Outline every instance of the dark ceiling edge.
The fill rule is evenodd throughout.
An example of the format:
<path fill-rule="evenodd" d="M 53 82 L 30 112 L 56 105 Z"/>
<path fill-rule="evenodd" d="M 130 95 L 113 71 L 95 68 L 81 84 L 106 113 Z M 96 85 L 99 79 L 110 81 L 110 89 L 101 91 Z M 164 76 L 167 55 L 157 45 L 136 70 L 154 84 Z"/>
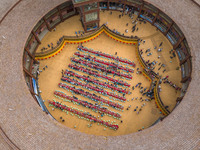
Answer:
<path fill-rule="evenodd" d="M 0 21 L 0 25 L 2 22 L 11 11 L 23 0 L 20 0 L 14 4 L 7 12 Z"/>
<path fill-rule="evenodd" d="M 200 6 L 200 5 L 197 1 L 196 3 L 196 0 L 190 0 L 197 5 L 199 8 Z"/>
<path fill-rule="evenodd" d="M 10 139 L 6 134 L 0 126 L 0 135 L 3 139 L 3 140 L 12 148 L 10 149 L 19 150 L 19 149 Z"/>

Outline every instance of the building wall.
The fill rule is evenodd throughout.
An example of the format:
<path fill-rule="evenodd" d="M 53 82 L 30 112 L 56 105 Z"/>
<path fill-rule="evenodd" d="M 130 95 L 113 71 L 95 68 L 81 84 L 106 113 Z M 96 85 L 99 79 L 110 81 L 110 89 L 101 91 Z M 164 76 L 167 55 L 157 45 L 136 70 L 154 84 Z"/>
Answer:
<path fill-rule="evenodd" d="M 200 10 L 196 4 L 189 0 L 167 0 L 163 1 L 159 0 L 146 0 L 153 4 L 164 12 L 176 22 L 183 32 L 187 40 L 191 50 L 193 71 L 192 74 L 192 79 L 185 97 L 175 110 L 165 119 L 156 125 L 144 130 L 144 131 L 121 136 L 105 138 L 101 136 L 87 135 L 61 125 L 50 117 L 45 114 L 33 99 L 25 82 L 22 67 L 22 60 L 25 44 L 28 37 L 35 24 L 48 12 L 52 9 L 65 1 L 66 0 L 27 0 L 21 2 L 8 14 L 0 25 L 0 53 L 0 97 L 1 101 L 0 110 L 0 125 L 9 138 L 21 149 L 106 149 L 132 149 L 136 150 L 147 149 L 198 149 L 199 143 L 200 117 L 200 99 L 199 101 L 200 94 L 198 90 L 200 84 L 199 75 L 199 67 L 200 53 L 199 49 L 200 45 L 198 41 L 199 34 Z"/>

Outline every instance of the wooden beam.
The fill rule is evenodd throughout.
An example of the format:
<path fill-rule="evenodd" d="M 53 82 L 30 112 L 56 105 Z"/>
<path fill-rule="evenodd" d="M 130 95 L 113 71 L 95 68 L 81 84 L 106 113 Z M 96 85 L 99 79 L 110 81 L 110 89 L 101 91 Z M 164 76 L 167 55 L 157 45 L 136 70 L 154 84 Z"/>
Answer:
<path fill-rule="evenodd" d="M 123 5 L 124 3 L 123 9 L 123 13 L 125 11 L 126 5 L 126 1 L 124 1 L 124 2 Z"/>
<path fill-rule="evenodd" d="M 61 21 L 63 22 L 64 21 L 61 11 L 59 7 L 57 7 Z"/>
<path fill-rule="evenodd" d="M 30 64 L 29 72 L 32 73 L 32 69 L 33 63 L 34 62 L 33 59 L 31 59 Z"/>
<path fill-rule="evenodd" d="M 188 60 L 190 61 L 186 61 L 188 62 L 188 66 L 190 71 L 189 74 L 191 78 L 192 71 L 192 67 L 191 60 Z M 191 57 L 192 57 L 192 56 L 191 55 Z"/>
<path fill-rule="evenodd" d="M 92 3 L 99 2 L 96 0 L 91 0 L 83 2 L 77 3 L 74 2 L 74 0 L 72 0 L 73 4 L 73 6 L 77 8 L 78 7 L 87 5 Z"/>
<path fill-rule="evenodd" d="M 83 10 L 83 15 L 89 14 L 94 12 L 98 12 L 100 10 L 97 8 L 86 12 L 84 11 Z"/>
<path fill-rule="evenodd" d="M 23 62 L 23 66 L 25 63 L 26 58 L 27 60 L 27 56 L 25 52 L 24 51 Z"/>
<path fill-rule="evenodd" d="M 51 31 L 51 29 L 45 17 L 43 17 L 43 19 L 46 25 L 48 30 Z"/>
<path fill-rule="evenodd" d="M 155 17 L 152 22 L 152 24 L 154 24 L 159 15 L 159 9 Z"/>
<path fill-rule="evenodd" d="M 167 29 L 164 33 L 165 37 L 169 31 L 171 27 L 174 23 L 173 20 L 169 25 Z"/>
<path fill-rule="evenodd" d="M 85 10 L 83 6 L 81 6 L 82 10 L 82 13 L 80 8 L 80 12 L 83 17 L 83 21 L 84 23 L 86 19 L 85 18 Z"/>
<path fill-rule="evenodd" d="M 191 80 L 192 66 L 191 66 L 191 61 L 189 59 L 192 56 L 188 56 L 183 60 L 184 61 L 184 63 L 187 61 L 187 64 L 188 64 L 188 71 L 189 71 L 188 76 L 185 77 L 183 78 L 182 78 L 181 83 L 185 83 L 186 81 Z M 185 61 L 185 60 L 187 60 Z"/>
<path fill-rule="evenodd" d="M 32 33 L 39 44 L 41 44 L 41 42 L 38 37 L 34 31 L 32 31 Z"/>
<path fill-rule="evenodd" d="M 173 47 L 173 49 L 176 49 L 179 45 L 185 38 L 183 35 L 179 40 Z"/>
<path fill-rule="evenodd" d="M 34 91 L 30 90 L 31 94 L 39 96 L 38 94 L 34 93 Z"/>
<path fill-rule="evenodd" d="M 35 54 L 38 47 L 39 47 L 39 43 L 34 50 L 33 55 L 35 59 Z"/>
<path fill-rule="evenodd" d="M 191 79 L 191 74 L 181 80 L 181 83 L 184 83 L 190 79 Z"/>
<path fill-rule="evenodd" d="M 26 46 L 25 49 L 25 50 L 28 54 L 34 61 L 34 62 L 38 62 L 37 61 L 35 58 L 30 52 L 27 48 Z"/>
<path fill-rule="evenodd" d="M 97 3 L 97 7 L 99 10 L 100 12 L 100 5 L 98 1 Z"/>
<path fill-rule="evenodd" d="M 141 6 L 140 4 L 140 10 L 138 14 L 138 18 L 141 14 L 141 10 L 142 12 L 144 5 L 144 1 Z"/>
<path fill-rule="evenodd" d="M 98 17 L 97 19 L 100 21 L 100 14 L 99 10 L 97 11 Z M 99 29 L 99 26 L 98 27 Z"/>
<path fill-rule="evenodd" d="M 37 78 L 34 76 L 23 66 L 23 69 L 26 74 L 35 79 Z"/>
<path fill-rule="evenodd" d="M 99 26 L 99 22 L 101 21 L 98 21 L 98 28 Z"/>
<path fill-rule="evenodd" d="M 183 96 L 181 97 L 177 97 L 176 102 L 181 102 L 183 98 Z"/>
<path fill-rule="evenodd" d="M 184 58 L 181 62 L 180 60 L 180 65 L 184 64 L 187 60 L 191 58 L 191 55 L 187 55 L 189 56 L 185 57 L 185 60 Z"/>
<path fill-rule="evenodd" d="M 100 21 L 98 18 L 97 20 L 93 20 L 88 22 L 84 22 L 84 25 L 86 25 L 98 22 Z"/>
<path fill-rule="evenodd" d="M 72 6 L 73 7 L 73 11 L 77 11 L 77 9 L 73 6 L 75 5 L 71 5 L 68 7 Z"/>

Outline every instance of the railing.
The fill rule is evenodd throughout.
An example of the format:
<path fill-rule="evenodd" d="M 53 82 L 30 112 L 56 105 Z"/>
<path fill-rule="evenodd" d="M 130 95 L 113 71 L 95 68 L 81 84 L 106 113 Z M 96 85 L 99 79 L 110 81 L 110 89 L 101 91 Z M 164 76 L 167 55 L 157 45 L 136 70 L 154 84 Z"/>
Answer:
<path fill-rule="evenodd" d="M 60 49 L 63 45 L 65 42 L 66 41 L 84 41 L 89 38 L 100 32 L 100 30 L 96 31 L 95 31 L 91 33 L 88 33 L 87 35 L 79 37 L 73 36 L 63 36 L 61 42 L 55 47 L 53 47 L 55 48 L 44 52 L 40 52 L 35 54 L 35 57 L 43 57 L 54 53 Z"/>
<path fill-rule="evenodd" d="M 159 92 L 159 84 L 160 78 L 155 72 L 151 70 L 150 73 L 146 71 L 147 67 L 146 63 L 145 62 L 140 54 L 139 50 L 139 46 L 138 45 L 136 52 L 136 57 L 137 57 L 139 62 L 143 69 L 142 74 L 151 82 L 150 86 L 151 85 L 149 89 L 151 90 L 152 83 L 153 81 L 157 81 L 156 86 L 154 89 L 154 93 L 155 101 L 157 106 L 163 114 L 164 115 L 166 116 L 167 115 L 170 113 L 164 106 L 164 105 L 161 99 L 158 90 Z M 152 75 L 156 77 L 154 78 L 152 78 Z"/>
<path fill-rule="evenodd" d="M 166 115 L 170 115 L 168 114 L 170 113 L 168 109 L 166 109 L 160 97 L 159 92 L 159 83 L 160 79 L 161 78 L 157 79 L 156 87 L 154 88 L 154 92 L 155 102 L 159 109 L 162 113 L 162 114 L 166 116 Z"/>
<path fill-rule="evenodd" d="M 63 36 L 61 42 L 60 40 L 60 44 L 55 47 L 56 48 L 44 52 L 36 53 L 35 55 L 36 59 L 39 58 L 47 56 L 52 54 L 56 52 L 62 48 L 64 44 L 68 43 L 69 44 L 75 44 L 84 43 L 89 41 L 93 38 L 95 38 L 100 34 L 103 32 L 104 32 L 109 36 L 116 40 L 117 41 L 124 43 L 137 45 L 138 41 L 138 38 L 134 37 L 122 36 L 124 35 L 117 34 L 108 28 L 107 26 L 103 25 L 98 29 L 93 32 L 89 33 L 83 36 L 75 37 L 77 36 Z"/>
<path fill-rule="evenodd" d="M 108 28 L 107 26 L 103 25 L 101 26 L 103 26 L 105 31 L 106 31 L 111 35 L 119 39 L 120 40 L 124 41 L 128 41 L 132 42 L 134 40 L 136 42 L 138 42 L 138 38 L 136 37 L 125 36 L 117 33 Z"/>
<path fill-rule="evenodd" d="M 139 50 L 139 46 L 137 46 L 136 54 L 136 58 L 137 57 L 139 62 L 143 69 L 147 68 L 147 66 L 144 61 L 141 55 L 140 54 Z"/>
<path fill-rule="evenodd" d="M 151 83 L 153 80 L 153 79 L 148 73 L 145 69 L 143 69 L 142 73 Z"/>
<path fill-rule="evenodd" d="M 153 79 L 151 75 L 146 71 L 147 66 L 142 57 L 140 54 L 139 50 L 139 46 L 138 49 L 136 51 L 136 57 L 138 58 L 139 62 L 141 65 L 143 69 L 142 73 L 151 83 L 152 86 L 152 81 L 157 80 L 156 87 L 154 88 L 154 92 L 155 102 L 157 106 L 163 114 L 164 115 L 166 116 L 167 115 L 170 113 L 164 106 L 164 105 L 161 99 L 158 90 L 159 92 L 159 82 L 160 78 L 155 72 L 151 71 L 152 75 L 156 76 L 155 77 L 155 79 Z M 151 87 L 150 88 L 151 90 Z"/>
<path fill-rule="evenodd" d="M 143 69 L 142 74 L 150 81 L 150 85 L 149 90 L 153 89 L 152 88 L 152 83 L 154 79 L 150 76 L 146 70 L 147 69 Z"/>

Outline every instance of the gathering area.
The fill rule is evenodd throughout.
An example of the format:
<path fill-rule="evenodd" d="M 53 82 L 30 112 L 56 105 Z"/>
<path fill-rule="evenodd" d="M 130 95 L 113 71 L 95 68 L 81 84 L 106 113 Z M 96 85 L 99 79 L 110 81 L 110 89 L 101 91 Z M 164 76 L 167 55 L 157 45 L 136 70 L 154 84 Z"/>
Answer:
<path fill-rule="evenodd" d="M 85 40 L 88 42 L 81 42 L 82 37 L 90 36 L 90 33 L 83 33 L 83 29 L 79 26 L 78 16 L 75 16 L 57 26 L 55 30 L 45 36 L 42 41 L 36 52 L 45 53 L 45 50 L 41 51 L 41 49 L 47 47 L 53 43 L 54 46 L 57 40 L 62 36 L 63 32 L 67 35 L 76 36 L 77 40 L 81 39 L 75 43 L 67 42 L 63 43 L 64 47 L 61 52 L 56 55 L 55 54 L 46 59 L 40 58 L 39 76 L 38 77 L 40 93 L 48 110 L 56 120 L 65 125 L 76 130 L 90 134 L 101 135 L 123 135 L 144 130 L 163 118 L 172 111 L 176 105 L 176 101 L 182 90 L 173 88 L 173 84 L 181 88 L 181 73 L 178 60 L 169 41 L 154 27 L 147 22 L 140 21 L 135 15 L 131 16 L 127 13 L 123 17 L 119 18 L 122 12 L 103 11 L 99 13 L 104 18 L 113 17 L 108 21 L 103 19 L 101 24 L 109 29 L 112 34 L 116 34 L 116 37 L 112 36 L 107 32 L 103 32 L 92 40 Z M 130 36 L 135 43 L 129 44 L 118 39 L 119 33 L 123 36 Z M 76 22 L 77 30 L 67 32 L 65 29 L 73 25 L 69 23 Z M 155 99 L 160 99 L 164 107 L 167 111 L 167 114 L 158 105 Z M 138 31 L 132 32 L 131 29 L 137 24 Z M 173 82 L 171 87 L 166 81 Z M 115 26 L 115 22 L 119 22 L 119 26 Z M 111 126 L 117 126 L 115 129 Z M 125 30 L 129 31 L 127 34 Z"/>
<path fill-rule="evenodd" d="M 154 149 L 159 150 L 165 149 L 188 150 L 199 149 L 199 127 L 200 121 L 199 98 L 199 42 L 195 41 L 199 38 L 199 24 L 200 6 L 198 0 L 190 0 L 178 1 L 168 0 L 162 1 L 156 0 L 51 0 L 1 0 L 0 5 L 0 66 L 1 70 L 0 77 L 0 97 L 1 101 L 0 126 L 0 149 L 39 149 L 102 150 L 106 149 L 113 150 L 119 149 L 142 150 Z"/>

